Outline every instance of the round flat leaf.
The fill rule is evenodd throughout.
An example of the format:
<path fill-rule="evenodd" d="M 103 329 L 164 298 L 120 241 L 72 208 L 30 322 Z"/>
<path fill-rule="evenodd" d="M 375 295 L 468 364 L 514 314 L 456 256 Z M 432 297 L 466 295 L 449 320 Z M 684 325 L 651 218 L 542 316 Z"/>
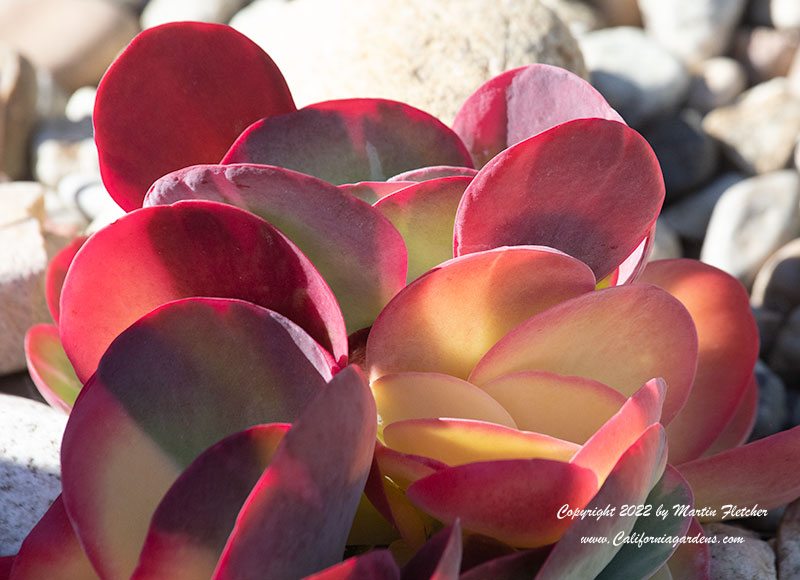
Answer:
<path fill-rule="evenodd" d="M 453 128 L 469 149 L 477 167 L 482 167 L 493 157 L 505 149 L 525 139 L 557 125 L 577 118 L 600 118 L 624 122 L 618 113 L 611 108 L 604 98 L 589 82 L 562 68 L 545 64 L 533 64 L 504 72 L 481 85 L 465 102 L 455 117 Z"/>
<path fill-rule="evenodd" d="M 69 413 L 83 385 L 77 376 L 65 352 L 59 336 L 58 330 L 54 325 L 40 324 L 32 327 L 26 332 L 24 344 L 27 364 L 30 376 L 39 392 L 48 403 L 53 407 Z"/>
<path fill-rule="evenodd" d="M 368 204 L 321 180 L 281 168 L 257 165 L 202 165 L 182 169 L 160 179 L 149 189 L 144 206 L 168 205 L 180 200 L 201 199 L 231 204 L 258 215 L 279 229 L 307 256 L 330 286 L 342 310 L 349 333 L 370 326 L 386 303 L 405 285 L 407 256 L 402 236 L 381 213 Z"/>
<path fill-rule="evenodd" d="M 727 425 L 714 442 L 705 452 L 702 456 L 709 456 L 745 444 L 753 430 L 757 418 L 758 398 L 758 382 L 754 374 L 749 385 L 743 396 L 735 413 Z"/>
<path fill-rule="evenodd" d="M 258 119 L 295 110 L 292 98 L 282 75 L 269 56 L 247 37 L 229 27 L 213 23 L 177 22 L 146 29 L 135 38 L 106 72 L 98 88 L 93 117 L 95 138 L 103 181 L 112 198 L 126 211 L 140 207 L 146 191 L 155 180 L 167 173 L 189 165 L 218 162 L 241 132 Z"/>
<path fill-rule="evenodd" d="M 382 181 L 407 170 L 436 165 L 472 166 L 471 158 L 458 136 L 433 116 L 403 103 L 382 99 L 363 98 L 335 100 L 313 104 L 288 114 L 266 118 L 253 124 L 237 139 L 223 159 L 223 163 L 256 163 L 283 167 L 311 175 L 337 185 L 365 181 Z"/>
<path fill-rule="evenodd" d="M 299 324 L 340 362 L 346 361 L 347 346 L 346 333 L 341 312 L 329 287 L 303 253 L 273 226 L 246 211 L 220 203 L 192 200 L 165 206 L 145 208 L 128 214 L 92 236 L 76 256 L 64 283 L 61 302 L 62 310 L 59 330 L 65 350 L 81 381 L 87 381 L 110 342 L 133 322 L 161 304 L 184 297 L 203 296 L 243 299 L 277 311 Z"/>
<path fill-rule="evenodd" d="M 600 281 L 621 264 L 647 236 L 660 210 L 665 192 L 659 164 L 652 150 L 642 136 L 622 123 L 600 119 L 581 119 L 564 123 L 510 147 L 494 158 L 476 175 L 465 193 L 456 218 L 454 245 L 454 255 L 458 256 L 501 246 L 533 244 L 554 247 L 585 262 Z"/>
<path fill-rule="evenodd" d="M 65 277 L 74 257 L 88 237 L 84 236 L 78 236 L 69 244 L 60 250 L 52 259 L 48 265 L 46 273 L 45 286 L 45 292 L 48 308 L 53 319 L 57 326 L 60 315 L 60 301 L 61 293 Z"/>
<path fill-rule="evenodd" d="M 139 320 L 114 340 L 73 407 L 62 442 L 62 469 L 64 502 L 84 549 L 104 580 L 128 579 L 134 570 L 155 508 L 184 468 L 206 449 L 224 437 L 262 423 L 292 422 L 337 369 L 330 355 L 295 324 L 279 314 L 243 301 L 199 298 L 170 302 Z"/>

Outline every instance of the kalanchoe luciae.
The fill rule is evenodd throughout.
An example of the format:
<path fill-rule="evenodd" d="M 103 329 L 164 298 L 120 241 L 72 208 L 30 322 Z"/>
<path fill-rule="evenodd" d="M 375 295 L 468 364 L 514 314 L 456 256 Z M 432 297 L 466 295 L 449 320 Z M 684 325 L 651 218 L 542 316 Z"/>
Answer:
<path fill-rule="evenodd" d="M 274 63 L 247 39 L 223 26 L 181 22 L 144 31 L 118 59 L 100 86 L 94 118 L 103 178 L 110 193 L 129 214 L 63 257 L 64 289 L 54 274 L 50 289 L 60 300 L 56 331 L 33 331 L 27 345 L 34 378 L 58 397 L 70 391 L 52 386 L 68 356 L 85 386 L 74 407 L 64 446 L 64 496 L 31 535 L 10 572 L 15 579 L 36 577 L 44 542 L 59 546 L 59 572 L 86 565 L 84 551 L 104 578 L 154 575 L 198 561 L 199 577 L 244 577 L 248 574 L 304 576 L 309 544 L 324 543 L 330 564 L 361 484 L 331 485 L 319 473 L 343 481 L 328 460 L 344 457 L 336 429 L 354 435 L 360 474 L 373 447 L 364 379 L 348 363 L 348 333 L 369 334 L 366 362 L 379 407 L 403 411 L 428 405 L 428 416 L 398 419 L 383 429 L 366 486 L 375 506 L 419 554 L 404 571 L 417 577 L 457 578 L 463 560 L 466 578 L 497 577 L 524 569 L 526 577 L 648 577 L 670 554 L 673 548 L 640 550 L 581 544 L 580 537 L 641 528 L 655 535 L 698 530 L 691 518 L 578 520 L 554 525 L 552 509 L 537 502 L 570 489 L 588 509 L 626 502 L 693 503 L 682 474 L 665 464 L 667 432 L 670 459 L 691 484 L 698 505 L 727 502 L 776 505 L 800 495 L 792 465 L 797 465 L 797 430 L 742 447 L 754 413 L 752 371 L 757 339 L 742 288 L 719 271 L 684 260 L 649 266 L 639 284 L 594 290 L 636 281 L 642 274 L 664 190 L 654 154 L 587 83 L 564 71 L 538 64 L 507 72 L 478 89 L 458 115 L 453 130 L 408 105 L 372 99 L 333 101 L 297 110 Z M 552 387 L 588 394 L 600 410 L 574 442 L 512 429 L 531 382 L 537 384 L 536 400 L 554 409 L 565 402 Z M 410 445 L 420 445 L 443 424 L 451 427 L 466 457 L 476 458 L 476 432 L 502 443 L 488 461 L 457 464 L 391 448 L 411 425 Z M 307 488 L 349 500 L 350 510 L 274 510 L 288 473 L 314 473 Z M 495 509 L 466 484 L 451 498 L 437 492 L 463 475 L 538 509 L 538 524 L 523 531 L 533 543 L 506 534 L 520 522 L 507 502 Z M 471 533 L 461 542 L 461 526 L 497 535 L 517 547 L 559 541 L 551 546 L 518 551 L 496 540 L 488 562 L 470 561 L 470 547 L 486 541 Z M 319 579 L 368 568 L 376 579 L 400 574 L 382 552 L 371 552 Z M 702 577 L 708 554 L 681 548 L 669 562 L 684 577 Z M 267 463 L 277 437 L 293 419 L 298 459 Z M 222 494 L 209 473 L 222 477 L 225 462 L 250 475 L 232 496 Z M 562 476 L 563 490 L 520 490 L 535 471 Z M 445 419 L 430 399 L 481 412 L 469 422 Z M 199 522 L 232 522 L 182 529 L 175 515 L 197 505 Z M 263 554 L 247 545 L 285 540 L 292 545 Z M 453 524 L 420 548 L 439 524 L 422 510 Z M 511 445 L 529 454 L 522 459 L 497 456 Z M 614 446 L 600 444 L 617 429 L 626 434 Z M 310 533 L 330 518 L 336 534 Z M 361 427 L 345 416 L 357 400 Z M 405 388 L 421 392 L 418 402 L 398 394 Z M 423 368 L 390 368 L 398 361 Z M 498 473 L 527 475 L 500 481 Z M 540 341 L 532 359 L 525 347 Z M 174 540 L 169 557 L 159 548 Z M 127 492 L 137 504 L 120 503 Z"/>

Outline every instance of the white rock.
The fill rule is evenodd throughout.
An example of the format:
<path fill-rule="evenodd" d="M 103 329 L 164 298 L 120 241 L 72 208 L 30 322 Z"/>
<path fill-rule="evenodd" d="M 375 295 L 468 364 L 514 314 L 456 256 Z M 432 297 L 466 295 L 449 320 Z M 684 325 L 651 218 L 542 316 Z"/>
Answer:
<path fill-rule="evenodd" d="M 593 84 L 630 125 L 638 126 L 653 118 L 675 111 L 683 101 L 688 91 L 689 75 L 684 65 L 674 56 L 648 36 L 641 29 L 632 27 L 618 27 L 591 32 L 580 38 L 580 44 Z"/>
<path fill-rule="evenodd" d="M 770 14 L 773 25 L 779 29 L 787 29 L 796 30 L 800 29 L 800 3 L 795 0 L 770 0 Z"/>
<path fill-rule="evenodd" d="M 78 173 L 65 176 L 59 183 L 58 190 L 59 195 L 63 201 L 78 208 L 90 222 L 101 215 L 107 215 L 113 211 L 118 218 L 124 213 L 108 193 L 103 184 L 99 174 L 87 173 Z"/>
<path fill-rule="evenodd" d="M 12 395 L 0 394 L 0 416 L 2 420 L 0 431 L 0 556 L 16 554 L 22 541 L 61 491 L 60 464 L 59 460 L 61 440 L 67 419 L 66 415 L 42 403 Z"/>
<path fill-rule="evenodd" d="M 92 116 L 97 89 L 95 86 L 86 86 L 78 89 L 69 97 L 65 107 L 65 114 L 66 118 L 73 122 L 79 123 L 85 119 Z"/>
<path fill-rule="evenodd" d="M 333 98 L 378 97 L 400 100 L 422 109 L 450 123 L 463 102 L 486 80 L 506 70 L 535 62 L 559 65 L 583 76 L 587 74 L 579 48 L 566 25 L 538 0 L 462 0 L 458 2 L 431 2 L 427 0 L 341 0 L 334 2 L 327 0 L 257 0 L 233 17 L 230 24 L 260 44 L 282 70 L 298 106 Z"/>
<path fill-rule="evenodd" d="M 775 560 L 775 554 L 769 544 L 761 539 L 753 532 L 735 526 L 719 523 L 712 523 L 703 526 L 707 536 L 719 538 L 717 542 L 709 544 L 711 555 L 711 580 L 777 580 L 777 574 Z M 741 543 L 726 542 L 722 538 L 744 538 Z"/>
<path fill-rule="evenodd" d="M 715 108 L 731 104 L 747 88 L 747 74 L 740 62 L 732 58 L 722 56 L 705 60 L 693 68 L 687 101 L 688 106 L 702 113 L 706 113 Z"/>
<path fill-rule="evenodd" d="M 658 41 L 687 62 L 696 62 L 725 53 L 730 44 L 731 38 L 746 5 L 746 0 L 638 0 L 646 30 Z"/>
<path fill-rule="evenodd" d="M 43 222 L 45 215 L 45 209 L 44 205 L 45 189 L 39 182 L 6 182 L 0 184 L 0 228 L 34 217 Z"/>
<path fill-rule="evenodd" d="M 79 121 L 71 121 L 65 117 L 44 121 L 34 134 L 32 146 L 33 152 L 33 173 L 37 180 L 51 187 L 57 187 L 61 179 L 70 174 L 77 173 L 99 173 L 99 165 L 97 151 L 93 138 L 92 119 L 84 118 Z"/>
<path fill-rule="evenodd" d="M 193 21 L 227 23 L 234 14 L 248 3 L 248 0 L 150 0 L 145 6 L 140 18 L 142 29 L 173 21 Z"/>
<path fill-rule="evenodd" d="M 734 185 L 725 191 L 714 208 L 700 255 L 701 260 L 724 270 L 739 279 L 747 286 L 751 284 L 756 273 L 770 255 L 787 242 L 800 234 L 800 175 L 794 170 L 784 170 L 746 179 Z"/>

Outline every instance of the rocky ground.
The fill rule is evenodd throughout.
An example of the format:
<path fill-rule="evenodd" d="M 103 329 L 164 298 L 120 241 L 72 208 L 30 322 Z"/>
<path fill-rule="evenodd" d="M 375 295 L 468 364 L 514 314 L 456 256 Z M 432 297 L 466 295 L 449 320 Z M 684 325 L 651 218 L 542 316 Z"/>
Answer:
<path fill-rule="evenodd" d="M 403 100 L 451 121 L 460 103 L 483 81 L 506 69 L 537 61 L 563 66 L 591 80 L 625 119 L 648 139 L 659 157 L 667 187 L 667 199 L 659 225 L 655 257 L 694 256 L 730 272 L 748 287 L 761 333 L 760 396 L 755 438 L 800 424 L 800 127 L 800 3 L 795 0 L 465 0 L 435 3 L 425 0 L 135 0 L 0 0 L 0 392 L 38 398 L 25 370 L 23 336 L 30 325 L 49 321 L 41 285 L 48 258 L 78 233 L 95 230 L 121 214 L 102 187 L 92 137 L 91 114 L 95 87 L 106 67 L 140 29 L 171 20 L 203 20 L 229 23 L 260 43 L 282 69 L 299 106 L 324 99 L 354 96 L 377 96 Z M 59 490 L 57 451 L 65 417 L 40 404 L 5 395 L 0 396 L 0 555 L 15 553 L 20 541 Z M 746 533 L 754 536 L 732 554 L 715 553 L 715 578 L 784 579 L 800 577 L 800 504 L 750 523 L 751 532 L 716 524 L 708 533 Z"/>

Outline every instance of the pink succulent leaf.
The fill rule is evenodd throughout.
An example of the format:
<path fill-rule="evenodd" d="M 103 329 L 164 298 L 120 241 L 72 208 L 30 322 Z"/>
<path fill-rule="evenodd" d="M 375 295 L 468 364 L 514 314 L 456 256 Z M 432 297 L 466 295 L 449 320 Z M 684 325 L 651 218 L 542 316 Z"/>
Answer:
<path fill-rule="evenodd" d="M 270 115 L 283 114 L 295 110 L 295 105 L 282 75 L 272 60 L 252 41 L 232 28 L 217 24 L 193 22 L 177 22 L 149 28 L 138 35 L 108 69 L 98 88 L 93 118 L 102 178 L 113 199 L 127 212 L 140 207 L 148 187 L 162 175 L 189 165 L 218 162 L 241 132 L 254 122 Z"/>
<path fill-rule="evenodd" d="M 407 252 L 401 235 L 381 213 L 368 204 L 323 181 L 307 175 L 276 167 L 257 165 L 201 165 L 182 169 L 162 177 L 150 189 L 144 201 L 145 206 L 168 205 L 180 200 L 202 199 L 230 204 L 254 213 L 280 230 L 307 256 L 330 286 L 342 310 L 349 333 L 370 326 L 382 308 L 406 283 Z"/>
<path fill-rule="evenodd" d="M 514 459 L 471 463 L 444 469 L 417 481 L 408 488 L 407 495 L 411 501 L 441 521 L 452 522 L 458 518 L 466 530 L 490 536 L 517 547 L 537 547 L 552 543 L 559 539 L 572 522 L 557 518 L 558 510 L 565 504 L 578 507 L 584 507 L 597 492 L 597 478 L 592 470 L 561 461 L 546 459 Z"/>
<path fill-rule="evenodd" d="M 567 502 L 555 508 L 556 512 L 565 504 L 569 509 L 584 508 L 599 513 L 606 509 L 616 508 L 612 514 L 607 513 L 604 517 L 568 518 L 561 521 L 571 524 L 550 553 L 546 562 L 535 578 L 539 580 L 583 580 L 596 577 L 614 558 L 620 549 L 611 542 L 586 543 L 581 541 L 582 537 L 595 537 L 612 539 L 619 534 L 629 535 L 638 517 L 622 514 L 621 505 L 644 505 L 649 493 L 664 471 L 666 464 L 666 437 L 663 427 L 657 423 L 646 430 L 642 435 L 622 456 L 597 494 L 587 506 Z"/>
<path fill-rule="evenodd" d="M 321 572 L 307 576 L 302 580 L 400 580 L 400 570 L 389 550 L 377 549 L 346 560 Z"/>
<path fill-rule="evenodd" d="M 701 521 L 715 521 L 725 519 L 737 519 L 724 506 L 742 509 L 772 509 L 800 497 L 800 481 L 797 476 L 796 467 L 800 459 L 800 427 L 796 427 L 705 458 L 695 460 L 676 466 L 690 484 L 695 496 L 695 505 L 700 509 L 707 508 L 708 516 L 699 517 Z"/>
<path fill-rule="evenodd" d="M 643 272 L 649 260 L 653 247 L 655 236 L 655 230 L 656 224 L 654 223 L 644 240 L 637 247 L 611 274 L 598 283 L 598 288 L 603 287 L 627 284 L 637 281 Z"/>
<path fill-rule="evenodd" d="M 725 272 L 696 260 L 677 259 L 651 262 L 645 270 L 639 282 L 655 284 L 669 292 L 687 308 L 692 317 L 698 336 L 698 364 L 694 384 L 684 407 L 667 428 L 670 441 L 670 464 L 678 465 L 699 457 L 717 438 L 734 415 L 751 380 L 759 349 L 758 331 L 750 307 L 749 296 L 740 282 Z"/>
<path fill-rule="evenodd" d="M 289 428 L 289 424 L 270 424 L 255 426 L 227 437 L 201 453 L 183 472 L 170 488 L 154 512 L 138 565 L 130 580 L 188 580 L 211 577 L 244 502 L 272 459 L 278 446 Z"/>
<path fill-rule="evenodd" d="M 578 118 L 600 118 L 624 122 L 618 113 L 612 109 L 599 92 L 587 81 L 564 69 L 544 64 L 533 64 L 504 72 L 483 84 L 467 99 L 455 117 L 453 128 L 467 146 L 477 167 L 482 167 L 492 158 L 505 149 L 525 139 L 562 123 Z"/>
<path fill-rule="evenodd" d="M 60 315 L 60 301 L 62 289 L 65 277 L 74 257 L 86 240 L 87 236 L 78 236 L 54 256 L 48 265 L 46 273 L 45 284 L 45 292 L 48 309 L 57 327 Z"/>
<path fill-rule="evenodd" d="M 701 541 L 689 541 L 679 545 L 667 563 L 667 567 L 672 579 L 711 580 L 711 557 L 708 543 Z M 691 539 L 700 539 L 705 537 L 704 531 L 697 518 L 692 518 L 686 536 Z"/>
<path fill-rule="evenodd" d="M 408 265 L 407 282 L 412 281 L 439 264 L 453 258 L 452 243 L 455 216 L 464 191 L 472 178 L 455 176 L 435 178 L 406 187 L 377 201 L 374 207 L 384 215 L 395 226 L 402 236 L 408 251 Z"/>
<path fill-rule="evenodd" d="M 347 338 L 342 314 L 328 285 L 316 269 L 295 245 L 273 226 L 249 212 L 221 203 L 192 200 L 165 206 L 145 208 L 128 214 L 92 236 L 76 256 L 65 280 L 61 303 L 62 311 L 59 329 L 64 347 L 80 379 L 85 382 L 96 368 L 101 356 L 113 339 L 133 322 L 161 304 L 184 297 L 207 296 L 246 300 L 281 313 L 300 325 L 341 363 L 347 360 Z"/>
<path fill-rule="evenodd" d="M 357 367 L 350 366 L 342 370 L 305 408 L 284 438 L 271 463 L 258 482 L 243 507 L 214 574 L 212 580 L 230 580 L 244 578 L 294 579 L 319 571 L 340 561 L 371 464 L 376 433 L 376 409 L 365 378 Z"/>
<path fill-rule="evenodd" d="M 19 552 L 14 559 L 8 580 L 100 580 L 83 551 L 65 510 L 61 495 L 60 494 L 23 542 Z"/>
<path fill-rule="evenodd" d="M 462 535 L 460 523 L 457 519 L 453 524 L 445 527 L 429 540 L 402 569 L 401 580 L 458 580 L 462 557 Z"/>
<path fill-rule="evenodd" d="M 585 262 L 600 281 L 615 270 L 639 245 L 651 229 L 661 208 L 665 192 L 659 164 L 652 150 L 642 136 L 622 123 L 600 119 L 580 119 L 564 123 L 510 147 L 491 160 L 475 177 L 465 193 L 457 214 L 454 241 L 454 255 L 458 256 L 501 246 L 533 244 L 554 247 Z"/>
<path fill-rule="evenodd" d="M 702 457 L 710 456 L 739 446 L 746 443 L 755 425 L 757 413 L 758 399 L 758 383 L 754 374 L 744 394 L 736 412 L 727 425 L 714 442 L 704 453 Z"/>
<path fill-rule="evenodd" d="M 256 163 L 279 166 L 309 174 L 337 185 L 365 181 L 384 181 L 392 176 L 411 169 L 435 165 L 472 166 L 471 157 L 458 136 L 436 118 L 420 110 L 397 101 L 364 98 L 335 100 L 313 104 L 288 114 L 266 118 L 254 123 L 237 139 L 223 159 L 222 163 Z"/>
<path fill-rule="evenodd" d="M 370 204 L 373 205 L 380 199 L 415 183 L 410 181 L 398 181 L 394 182 L 380 181 L 362 181 L 362 182 L 351 184 L 345 184 L 338 186 L 341 190 Z"/>
<path fill-rule="evenodd" d="M 550 550 L 550 546 L 541 548 L 525 550 L 521 550 L 505 555 L 493 558 L 466 571 L 460 576 L 459 580 L 524 580 L 533 578 L 545 561 Z"/>
<path fill-rule="evenodd" d="M 469 378 L 472 383 L 481 386 L 498 377 L 521 370 L 541 370 L 593 379 L 611 387 L 628 397 L 654 376 L 662 376 L 669 386 L 662 418 L 664 425 L 675 416 L 686 400 L 694 378 L 697 356 L 697 336 L 691 317 L 680 302 L 658 287 L 647 284 L 634 284 L 603 289 L 581 295 L 557 305 L 525 321 L 502 338 L 477 364 Z"/>
<path fill-rule="evenodd" d="M 31 377 L 38 391 L 48 403 L 53 407 L 69 413 L 83 385 L 77 376 L 65 352 L 56 326 L 47 324 L 39 324 L 28 329 L 25 336 L 24 346 L 28 370 Z"/>
<path fill-rule="evenodd" d="M 490 250 L 453 259 L 419 278 L 404 289 L 388 304 L 373 326 L 367 342 L 366 359 L 372 380 L 385 374 L 410 371 L 437 372 L 465 379 L 482 356 L 511 329 L 532 316 L 570 298 L 592 291 L 595 285 L 594 276 L 585 264 L 551 248 L 537 247 L 514 247 Z"/>
<path fill-rule="evenodd" d="M 135 323 L 114 340 L 75 403 L 64 433 L 61 452 L 64 502 L 85 551 L 105 580 L 128 579 L 135 568 L 153 512 L 182 470 L 206 449 L 224 437 L 258 424 L 293 421 L 338 369 L 330 355 L 298 326 L 279 314 L 247 302 L 227 299 L 193 298 L 165 304 Z"/>
<path fill-rule="evenodd" d="M 477 174 L 477 170 L 471 167 L 449 166 L 440 165 L 414 169 L 401 173 L 392 177 L 387 180 L 389 182 L 419 182 L 446 177 L 473 177 Z"/>
<path fill-rule="evenodd" d="M 678 542 L 688 531 L 693 518 L 687 513 L 677 512 L 673 506 L 693 506 L 693 496 L 687 483 L 677 470 L 668 465 L 661 479 L 650 492 L 643 505 L 642 515 L 638 517 L 629 537 L 635 543 L 625 543 L 613 559 L 603 570 L 596 580 L 616 580 L 622 578 L 629 580 L 645 580 L 662 567 L 678 547 Z M 657 540 L 666 538 L 675 539 L 675 542 L 657 543 L 644 543 L 640 546 L 637 541 Z M 657 515 L 657 511 L 660 506 L 666 513 Z M 689 580 L 690 576 L 680 576 Z"/>

